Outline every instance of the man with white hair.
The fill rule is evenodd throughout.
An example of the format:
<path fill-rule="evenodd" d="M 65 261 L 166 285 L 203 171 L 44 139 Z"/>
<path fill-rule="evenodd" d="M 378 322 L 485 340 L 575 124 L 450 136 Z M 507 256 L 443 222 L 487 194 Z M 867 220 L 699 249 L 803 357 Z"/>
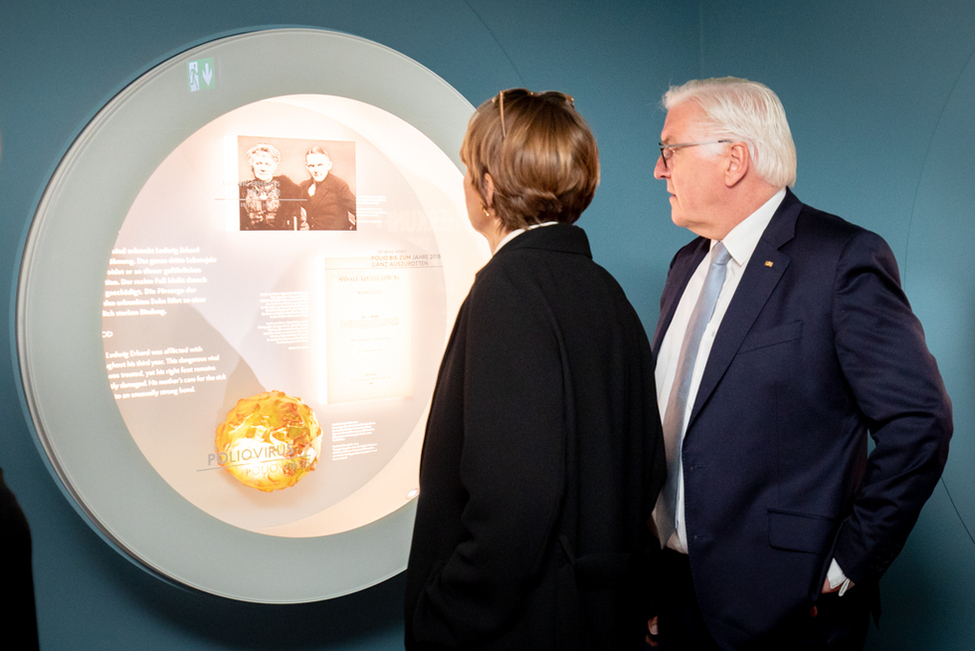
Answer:
<path fill-rule="evenodd" d="M 918 322 L 901 288 L 896 262 L 887 244 L 875 234 L 801 203 L 789 189 L 795 182 L 796 154 L 785 113 L 777 96 L 764 85 L 742 79 L 724 78 L 688 82 L 665 93 L 666 116 L 654 176 L 666 181 L 674 223 L 700 236 L 675 254 L 661 300 L 661 315 L 651 344 L 657 357 L 656 382 L 667 450 L 668 481 L 657 502 L 653 520 L 664 549 L 658 615 L 650 623 L 651 643 L 665 649 L 860 649 L 865 642 L 870 614 L 879 604 L 877 582 L 902 547 L 945 464 L 952 427 L 950 402 Z M 868 433 L 877 445 L 868 455 Z"/>

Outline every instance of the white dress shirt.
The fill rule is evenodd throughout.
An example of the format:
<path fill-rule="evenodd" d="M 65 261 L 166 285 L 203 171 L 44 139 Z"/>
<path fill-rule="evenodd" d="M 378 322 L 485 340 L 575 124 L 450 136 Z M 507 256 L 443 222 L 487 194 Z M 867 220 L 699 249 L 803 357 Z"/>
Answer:
<path fill-rule="evenodd" d="M 532 230 L 557 224 L 561 222 L 555 221 L 549 221 L 547 222 L 529 225 L 526 229 L 516 229 L 510 232 L 503 238 L 499 242 L 492 254 L 493 257 L 503 246 L 527 230 Z"/>

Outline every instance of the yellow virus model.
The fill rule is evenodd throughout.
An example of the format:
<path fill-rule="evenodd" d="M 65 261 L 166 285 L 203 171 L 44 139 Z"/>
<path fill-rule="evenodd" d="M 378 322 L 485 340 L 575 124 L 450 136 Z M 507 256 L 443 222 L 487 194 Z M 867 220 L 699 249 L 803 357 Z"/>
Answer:
<path fill-rule="evenodd" d="M 219 464 L 244 485 L 267 492 L 291 487 L 315 468 L 321 453 L 322 430 L 311 408 L 304 404 L 300 398 L 289 396 L 279 391 L 270 391 L 239 400 L 216 430 L 216 444 Z"/>

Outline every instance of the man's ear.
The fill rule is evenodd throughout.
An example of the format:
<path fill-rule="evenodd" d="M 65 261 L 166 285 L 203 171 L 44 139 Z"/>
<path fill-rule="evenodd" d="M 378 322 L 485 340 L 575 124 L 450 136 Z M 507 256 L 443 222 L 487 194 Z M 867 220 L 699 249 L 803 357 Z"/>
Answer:
<path fill-rule="evenodd" d="M 731 145 L 726 155 L 725 176 L 725 182 L 727 187 L 732 187 L 739 183 L 746 175 L 751 165 L 750 152 L 747 145 L 741 142 L 736 142 Z"/>
<path fill-rule="evenodd" d="M 482 197 L 485 203 L 486 208 L 490 210 L 493 206 L 494 183 L 490 174 L 485 171 L 483 178 L 483 193 Z"/>

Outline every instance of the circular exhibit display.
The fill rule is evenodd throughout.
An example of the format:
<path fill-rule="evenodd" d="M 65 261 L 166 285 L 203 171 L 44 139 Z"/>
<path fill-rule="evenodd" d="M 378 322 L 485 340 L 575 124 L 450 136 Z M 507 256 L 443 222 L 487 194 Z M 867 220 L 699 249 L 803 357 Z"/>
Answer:
<path fill-rule="evenodd" d="M 443 80 L 403 55 L 361 38 L 320 30 L 288 29 L 250 33 L 207 43 L 159 65 L 134 82 L 99 112 L 68 151 L 40 202 L 27 242 L 18 294 L 18 351 L 24 388 L 39 443 L 64 492 L 101 537 L 140 566 L 163 578 L 228 598 L 267 603 L 297 603 L 339 596 L 373 585 L 406 568 L 425 418 L 444 346 L 460 303 L 489 250 L 467 221 L 457 152 L 473 107 Z M 343 66 L 314 66 L 320 60 L 342 60 Z"/>

